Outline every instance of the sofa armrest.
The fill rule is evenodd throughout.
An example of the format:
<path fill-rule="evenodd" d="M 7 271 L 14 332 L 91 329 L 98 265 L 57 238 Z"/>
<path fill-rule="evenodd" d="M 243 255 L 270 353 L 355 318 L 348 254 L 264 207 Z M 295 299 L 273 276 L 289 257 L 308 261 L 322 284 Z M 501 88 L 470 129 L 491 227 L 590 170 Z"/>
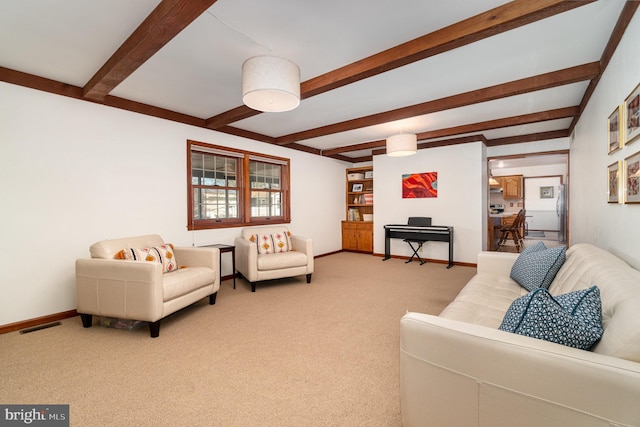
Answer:
<path fill-rule="evenodd" d="M 257 280 L 257 259 L 258 253 L 257 248 L 257 244 L 243 237 L 236 237 L 234 241 L 236 256 L 236 268 L 248 281 L 252 282 Z"/>
<path fill-rule="evenodd" d="M 510 275 L 511 269 L 516 260 L 519 255 L 518 253 L 497 252 L 491 251 L 483 251 L 478 254 L 477 263 L 477 273 L 489 274 L 504 277 L 509 277 Z"/>
<path fill-rule="evenodd" d="M 312 239 L 299 236 L 295 236 L 291 235 L 292 248 L 297 251 L 302 252 L 313 258 L 313 252 Z"/>
<path fill-rule="evenodd" d="M 163 292 L 162 267 L 160 263 L 107 259 L 77 259 L 76 267 L 77 312 L 81 313 L 148 321 L 158 321 L 162 316 Z"/>
<path fill-rule="evenodd" d="M 307 274 L 310 274 L 314 272 L 314 265 L 313 244 L 312 239 L 299 236 L 291 236 L 292 246 L 293 250 L 301 252 L 306 254 L 308 258 L 307 265 Z"/>
<path fill-rule="evenodd" d="M 640 364 L 629 361 L 463 322 L 419 313 L 408 313 L 401 319 L 401 343 L 400 368 L 402 423 L 405 427 L 428 425 L 537 425 L 553 426 L 576 425 L 637 425 L 640 417 Z"/>
<path fill-rule="evenodd" d="M 218 248 L 204 247 L 174 247 L 174 250 L 177 262 L 180 267 L 205 267 L 210 268 L 216 271 L 219 270 L 220 253 Z"/>

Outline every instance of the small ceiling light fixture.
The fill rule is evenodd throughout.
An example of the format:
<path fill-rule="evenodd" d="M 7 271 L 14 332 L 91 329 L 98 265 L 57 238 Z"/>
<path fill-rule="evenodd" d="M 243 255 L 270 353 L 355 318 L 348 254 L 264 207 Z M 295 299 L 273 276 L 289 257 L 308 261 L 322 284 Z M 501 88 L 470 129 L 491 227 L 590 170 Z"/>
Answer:
<path fill-rule="evenodd" d="M 409 134 L 405 133 L 391 136 L 386 139 L 386 153 L 388 156 L 395 157 L 407 156 L 415 154 L 417 150 L 417 134 Z"/>
<path fill-rule="evenodd" d="M 242 66 L 242 74 L 243 78 L 242 89 L 244 104 L 253 109 L 265 112 L 282 112 L 292 110 L 300 104 L 300 70 L 296 64 L 286 59 L 273 56 L 257 56 L 247 59 Z"/>

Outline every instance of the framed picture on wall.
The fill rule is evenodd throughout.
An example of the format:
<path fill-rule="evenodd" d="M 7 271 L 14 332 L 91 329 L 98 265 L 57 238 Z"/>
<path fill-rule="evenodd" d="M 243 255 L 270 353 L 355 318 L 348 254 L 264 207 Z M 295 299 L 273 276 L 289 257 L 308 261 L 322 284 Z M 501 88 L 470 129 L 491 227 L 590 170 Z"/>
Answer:
<path fill-rule="evenodd" d="M 618 150 L 622 147 L 622 137 L 621 114 L 623 110 L 620 104 L 609 117 L 608 120 L 608 153 L 610 154 Z"/>
<path fill-rule="evenodd" d="M 552 186 L 541 186 L 540 189 L 540 197 L 541 199 L 545 199 L 549 198 L 550 199 L 554 198 L 554 187 Z"/>
<path fill-rule="evenodd" d="M 402 174 L 402 198 L 438 198 L 438 172 L 427 172 L 425 173 Z"/>
<path fill-rule="evenodd" d="M 621 161 L 618 161 L 608 166 L 608 198 L 607 203 L 620 203 L 620 196 L 621 192 L 620 189 L 622 181 L 620 177 L 621 169 Z"/>
<path fill-rule="evenodd" d="M 624 159 L 625 187 L 625 198 L 624 203 L 640 203 L 640 151 Z"/>
<path fill-rule="evenodd" d="M 640 136 L 640 84 L 634 88 L 634 89 L 628 97 L 626 98 L 624 106 L 625 120 L 624 139 L 624 143 L 628 144 L 632 142 Z"/>

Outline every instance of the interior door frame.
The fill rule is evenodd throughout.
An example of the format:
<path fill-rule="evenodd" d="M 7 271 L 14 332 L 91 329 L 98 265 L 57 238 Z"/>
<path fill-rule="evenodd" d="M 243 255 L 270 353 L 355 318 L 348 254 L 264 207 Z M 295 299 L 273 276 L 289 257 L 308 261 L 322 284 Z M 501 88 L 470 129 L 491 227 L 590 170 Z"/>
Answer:
<path fill-rule="evenodd" d="M 489 197 L 490 191 L 489 179 L 492 171 L 491 162 L 494 161 L 520 159 L 526 159 L 532 157 L 537 157 L 549 155 L 564 155 L 566 159 L 566 180 L 563 184 L 565 189 L 565 244 L 567 248 L 569 247 L 570 237 L 570 199 L 570 153 L 569 149 L 563 149 L 563 150 L 517 154 L 488 156 L 487 159 L 487 197 Z M 523 208 L 525 208 L 524 203 L 524 176 L 523 179 Z"/>

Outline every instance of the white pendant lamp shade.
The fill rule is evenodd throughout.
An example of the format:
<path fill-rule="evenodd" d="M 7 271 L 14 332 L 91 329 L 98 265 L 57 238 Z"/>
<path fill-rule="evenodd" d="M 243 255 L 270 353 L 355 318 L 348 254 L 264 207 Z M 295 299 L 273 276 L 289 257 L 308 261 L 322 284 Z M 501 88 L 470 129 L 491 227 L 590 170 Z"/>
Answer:
<path fill-rule="evenodd" d="M 253 109 L 265 112 L 280 112 L 292 110 L 300 104 L 300 71 L 298 66 L 292 62 L 283 58 L 272 56 L 258 56 L 247 59 L 242 65 L 243 87 L 243 103 Z"/>
<path fill-rule="evenodd" d="M 386 153 L 388 156 L 395 157 L 407 156 L 415 154 L 417 150 L 417 135 L 413 134 L 399 134 L 386 138 Z"/>

